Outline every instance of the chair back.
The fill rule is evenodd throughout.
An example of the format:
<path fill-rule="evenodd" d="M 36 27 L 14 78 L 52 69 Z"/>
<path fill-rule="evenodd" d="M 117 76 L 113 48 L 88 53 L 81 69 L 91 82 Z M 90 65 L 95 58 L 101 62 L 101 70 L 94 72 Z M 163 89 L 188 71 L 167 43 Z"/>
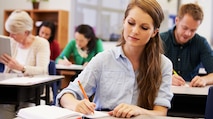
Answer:
<path fill-rule="evenodd" d="M 209 88 L 209 92 L 208 92 L 206 104 L 205 113 L 205 119 L 213 119 L 213 111 L 212 113 L 213 109 L 213 86 Z"/>
<path fill-rule="evenodd" d="M 48 69 L 49 75 L 56 75 L 56 66 L 55 61 L 51 60 L 50 60 L 49 67 Z"/>
<path fill-rule="evenodd" d="M 4 70 L 4 64 L 2 63 L 0 63 L 0 72 L 3 72 Z"/>
<path fill-rule="evenodd" d="M 51 85 L 52 89 L 53 97 L 53 101 L 52 105 L 55 105 L 56 99 L 56 97 L 60 88 L 61 83 L 62 82 L 58 81 L 56 82 L 55 82 Z M 56 65 L 55 61 L 51 60 L 50 61 L 48 71 L 49 71 L 49 75 L 56 75 L 57 73 L 56 69 Z"/>

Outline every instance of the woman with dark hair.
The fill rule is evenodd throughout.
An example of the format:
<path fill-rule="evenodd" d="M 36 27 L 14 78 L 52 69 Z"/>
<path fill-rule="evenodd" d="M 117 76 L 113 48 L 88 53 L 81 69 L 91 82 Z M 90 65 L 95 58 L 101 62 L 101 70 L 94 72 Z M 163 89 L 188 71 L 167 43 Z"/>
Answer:
<path fill-rule="evenodd" d="M 97 38 L 92 27 L 88 25 L 84 24 L 80 25 L 76 28 L 75 33 L 74 35 L 75 39 L 71 40 L 66 46 L 59 56 L 57 57 L 56 62 L 56 63 L 66 65 L 70 65 L 73 63 L 80 65 L 84 65 L 85 66 L 91 59 L 93 57 L 98 53 L 103 51 L 103 47 L 102 40 Z M 70 59 L 71 56 L 75 62 L 71 62 L 66 59 L 66 58 Z"/>
<path fill-rule="evenodd" d="M 37 32 L 37 36 L 38 34 L 39 36 L 44 38 L 49 41 L 50 47 L 50 60 L 56 61 L 54 60 L 59 56 L 60 52 L 59 42 L 58 44 L 57 40 L 55 40 L 55 36 L 56 28 L 54 23 L 52 22 L 47 21 L 43 21 L 41 25 L 39 27 Z M 53 96 L 53 104 L 55 104 L 55 100 L 58 93 L 58 90 L 61 84 L 60 83 L 62 82 L 58 81 L 57 83 L 54 83 L 50 86 L 52 86 Z"/>
<path fill-rule="evenodd" d="M 43 21 L 41 25 L 39 27 L 37 32 L 37 36 L 38 34 L 39 36 L 44 38 L 48 40 L 50 44 L 50 50 L 51 52 L 50 59 L 55 61 L 55 59 L 59 56 L 60 52 L 60 47 L 58 42 L 57 41 L 56 39 L 55 41 L 55 30 L 56 32 L 55 24 L 52 22 L 47 21 Z"/>

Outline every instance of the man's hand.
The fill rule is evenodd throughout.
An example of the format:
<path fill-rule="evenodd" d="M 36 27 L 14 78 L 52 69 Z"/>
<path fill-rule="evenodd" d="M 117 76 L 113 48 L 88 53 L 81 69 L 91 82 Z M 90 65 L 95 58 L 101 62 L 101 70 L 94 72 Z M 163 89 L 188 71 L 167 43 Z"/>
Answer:
<path fill-rule="evenodd" d="M 202 87 L 206 86 L 207 83 L 204 77 L 199 76 L 195 76 L 190 83 L 190 86 L 193 87 Z"/>
<path fill-rule="evenodd" d="M 173 74 L 172 79 L 172 85 L 177 86 L 181 86 L 185 85 L 185 80 L 180 76 L 176 74 Z"/>

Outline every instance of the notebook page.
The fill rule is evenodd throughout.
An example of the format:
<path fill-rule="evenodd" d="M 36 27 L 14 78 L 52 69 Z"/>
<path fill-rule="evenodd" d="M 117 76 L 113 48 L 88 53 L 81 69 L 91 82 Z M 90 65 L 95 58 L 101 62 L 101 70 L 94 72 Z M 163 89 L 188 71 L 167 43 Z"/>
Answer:
<path fill-rule="evenodd" d="M 106 117 L 110 115 L 106 112 L 95 111 L 94 114 L 87 115 L 83 115 L 83 117 L 91 118 L 95 118 Z"/>
<path fill-rule="evenodd" d="M 72 111 L 67 109 L 55 106 L 43 105 L 38 105 L 40 106 L 29 107 L 20 109 L 20 111 L 19 111 L 17 116 L 24 119 L 65 119 L 69 117 L 76 116 L 82 116 L 82 114 L 77 112 Z"/>

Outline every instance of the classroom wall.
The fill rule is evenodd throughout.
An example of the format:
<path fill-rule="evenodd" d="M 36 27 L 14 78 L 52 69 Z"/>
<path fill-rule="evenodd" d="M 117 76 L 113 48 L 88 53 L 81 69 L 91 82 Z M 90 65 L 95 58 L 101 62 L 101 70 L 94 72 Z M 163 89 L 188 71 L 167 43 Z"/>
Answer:
<path fill-rule="evenodd" d="M 212 13 L 213 9 L 213 1 L 211 0 L 205 0 L 205 2 L 204 2 L 201 0 L 181 0 L 181 4 L 184 3 L 190 2 L 194 2 L 196 1 L 203 7 L 205 15 L 204 18 L 203 22 L 199 28 L 197 32 L 202 35 L 206 37 L 209 42 L 213 41 L 213 36 L 212 32 L 213 26 L 212 20 L 213 21 Z M 75 0 L 50 0 L 47 2 L 41 2 L 40 7 L 40 9 L 61 9 L 70 11 L 69 21 L 69 38 L 70 40 L 73 36 L 70 35 L 71 34 L 73 33 L 74 24 L 71 22 L 74 21 L 75 14 L 74 7 Z M 0 34 L 3 34 L 3 30 L 4 26 L 3 21 L 4 15 L 4 10 L 7 9 L 32 9 L 32 7 L 31 3 L 27 0 L 0 0 Z M 170 0 L 169 4 L 168 1 L 169 0 L 158 0 L 158 1 L 163 7 L 163 9 L 169 11 L 169 14 L 175 14 L 177 11 L 177 0 Z"/>
<path fill-rule="evenodd" d="M 3 34 L 4 24 L 3 25 L 4 15 L 4 10 L 7 9 L 32 9 L 32 5 L 30 1 L 28 0 L 0 0 L 0 34 Z M 70 11 L 72 10 L 72 5 L 71 1 L 73 0 L 49 0 L 48 2 L 46 1 L 42 1 L 40 4 L 39 9 L 58 9 Z M 71 27 L 70 22 L 68 25 L 70 26 L 69 29 L 69 31 L 71 31 L 70 29 Z M 69 20 L 71 21 L 72 20 L 71 16 L 69 16 Z"/>
<path fill-rule="evenodd" d="M 213 30 L 212 32 L 213 26 L 213 16 L 212 18 L 213 12 L 212 14 L 213 10 L 213 1 L 211 0 L 204 0 L 206 1 L 200 0 L 182 0 L 181 3 L 182 4 L 194 2 L 196 2 L 202 7 L 204 14 L 204 18 L 202 23 L 199 27 L 197 31 L 197 33 L 198 33 L 203 36 L 206 37 L 210 44 L 211 43 L 212 45 L 213 39 Z"/>

